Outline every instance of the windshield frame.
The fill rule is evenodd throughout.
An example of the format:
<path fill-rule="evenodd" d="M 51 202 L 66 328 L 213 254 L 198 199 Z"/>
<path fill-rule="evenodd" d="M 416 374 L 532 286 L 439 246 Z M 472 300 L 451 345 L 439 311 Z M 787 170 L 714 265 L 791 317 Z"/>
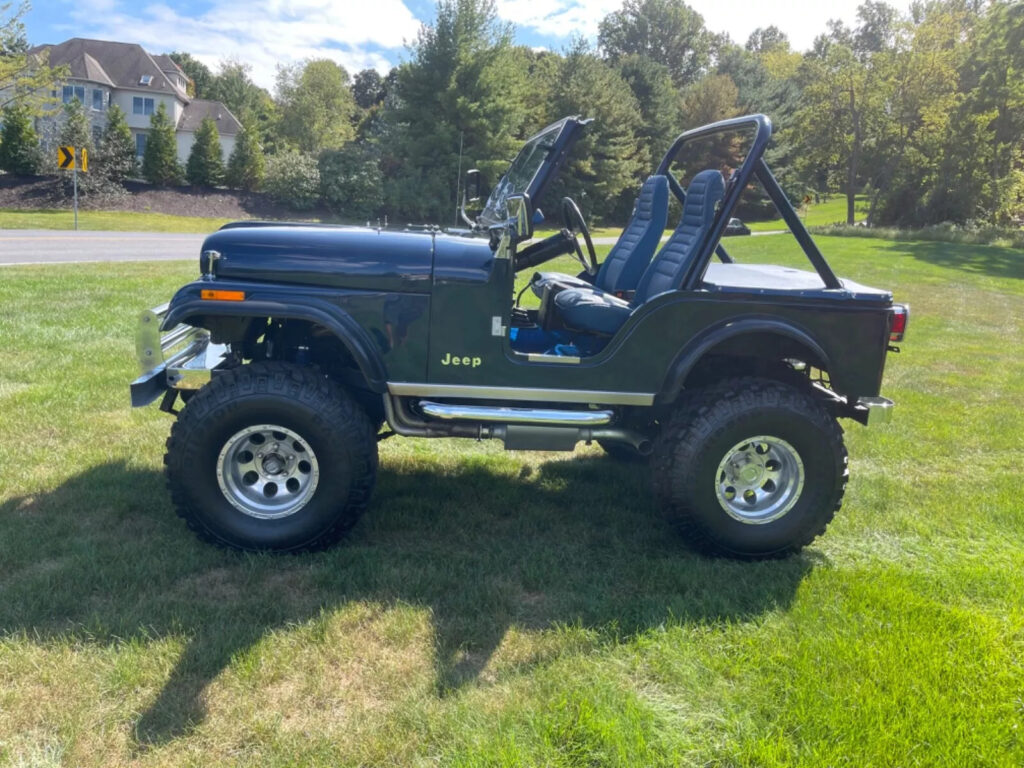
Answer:
<path fill-rule="evenodd" d="M 549 182 L 554 178 L 579 134 L 579 129 L 589 121 L 581 121 L 578 116 L 568 116 L 547 126 L 526 140 L 506 171 L 495 185 L 488 198 L 483 210 L 477 218 L 477 225 L 486 228 L 505 222 L 508 218 L 507 203 L 509 197 L 519 194 L 527 194 L 534 203 L 540 200 Z"/>

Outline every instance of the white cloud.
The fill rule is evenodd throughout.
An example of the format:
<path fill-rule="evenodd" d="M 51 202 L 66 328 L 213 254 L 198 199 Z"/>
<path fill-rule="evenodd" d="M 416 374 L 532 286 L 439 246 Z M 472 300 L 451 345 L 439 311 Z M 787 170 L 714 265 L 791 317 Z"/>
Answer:
<path fill-rule="evenodd" d="M 622 0 L 497 0 L 497 11 L 500 17 L 521 27 L 532 29 L 542 34 L 566 38 L 576 34 L 589 38 L 596 38 L 599 22 L 609 13 L 622 7 Z"/>
<path fill-rule="evenodd" d="M 371 3 L 358 3 L 347 0 L 214 0 L 212 7 L 201 13 L 190 15 L 163 3 L 131 7 L 120 1 L 103 14 L 73 12 L 76 35 L 138 43 L 152 53 L 179 50 L 189 52 L 211 67 L 226 59 L 237 59 L 252 66 L 252 78 L 260 85 L 272 90 L 277 66 L 309 58 L 330 58 L 343 65 L 351 74 L 363 68 L 375 68 L 383 72 L 391 67 L 389 59 L 376 49 L 391 49 L 396 55 L 405 43 L 414 39 L 420 24 L 401 0 L 375 0 Z M 88 0 L 92 3 L 109 3 L 113 0 Z"/>

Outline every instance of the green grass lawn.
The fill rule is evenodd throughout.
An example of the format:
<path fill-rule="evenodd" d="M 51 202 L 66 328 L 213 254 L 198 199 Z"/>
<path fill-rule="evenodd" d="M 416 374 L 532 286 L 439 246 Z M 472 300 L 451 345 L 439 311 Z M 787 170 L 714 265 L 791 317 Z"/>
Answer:
<path fill-rule="evenodd" d="M 845 223 L 847 218 L 847 202 L 845 196 L 835 196 L 816 204 L 811 204 L 799 208 L 798 212 L 802 221 L 807 227 L 826 226 L 838 223 Z M 752 231 L 768 231 L 786 229 L 786 224 L 780 217 L 768 221 L 745 222 Z M 858 195 L 855 204 L 855 215 L 857 222 L 866 219 L 869 206 L 869 201 L 866 195 Z"/>
<path fill-rule="evenodd" d="M 155 213 L 79 210 L 79 230 L 179 232 L 186 233 L 205 233 L 212 232 L 232 219 L 182 216 Z M 0 229 L 43 229 L 70 230 L 74 228 L 74 213 L 67 210 L 24 210 L 0 209 Z"/>
<path fill-rule="evenodd" d="M 575 454 L 503 452 L 497 443 L 392 439 L 382 443 L 379 484 L 370 511 L 344 546 L 309 557 L 241 556 L 201 544 L 174 515 L 162 482 L 161 455 L 171 419 L 156 409 L 130 410 L 135 312 L 163 301 L 196 271 L 193 262 L 4 268 L 0 290 L 0 766 L 388 765 L 393 766 L 1020 766 L 1024 761 L 1024 511 L 1021 476 L 1024 427 L 1024 252 L 991 247 L 821 237 L 822 248 L 840 275 L 891 288 L 914 308 L 907 340 L 889 362 L 884 391 L 898 402 L 894 423 L 873 429 L 846 424 L 852 476 L 844 507 L 825 536 L 798 558 L 755 564 L 703 559 L 688 552 L 653 512 L 646 472 L 581 446 Z M 740 260 L 799 262 L 785 237 L 730 240 L 730 249 Z"/>

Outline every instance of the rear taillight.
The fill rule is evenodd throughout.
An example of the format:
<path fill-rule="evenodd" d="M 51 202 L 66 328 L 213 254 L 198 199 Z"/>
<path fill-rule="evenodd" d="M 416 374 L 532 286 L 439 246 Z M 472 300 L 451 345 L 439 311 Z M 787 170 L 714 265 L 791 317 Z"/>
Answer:
<path fill-rule="evenodd" d="M 909 305 L 895 304 L 893 307 L 893 317 L 890 332 L 889 340 L 892 342 L 899 342 L 903 340 L 906 330 L 909 317 Z"/>

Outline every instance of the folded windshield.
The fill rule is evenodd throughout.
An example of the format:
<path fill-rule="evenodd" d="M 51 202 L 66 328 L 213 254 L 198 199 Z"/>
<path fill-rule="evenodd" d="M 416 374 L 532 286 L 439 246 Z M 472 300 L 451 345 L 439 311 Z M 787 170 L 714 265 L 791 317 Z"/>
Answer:
<path fill-rule="evenodd" d="M 511 164 L 508 170 L 494 187 L 479 218 L 479 222 L 487 226 L 502 222 L 508 218 L 507 209 L 507 200 L 510 196 L 530 191 L 533 184 L 548 158 L 569 118 L 565 118 L 549 126 L 528 140 Z"/>

